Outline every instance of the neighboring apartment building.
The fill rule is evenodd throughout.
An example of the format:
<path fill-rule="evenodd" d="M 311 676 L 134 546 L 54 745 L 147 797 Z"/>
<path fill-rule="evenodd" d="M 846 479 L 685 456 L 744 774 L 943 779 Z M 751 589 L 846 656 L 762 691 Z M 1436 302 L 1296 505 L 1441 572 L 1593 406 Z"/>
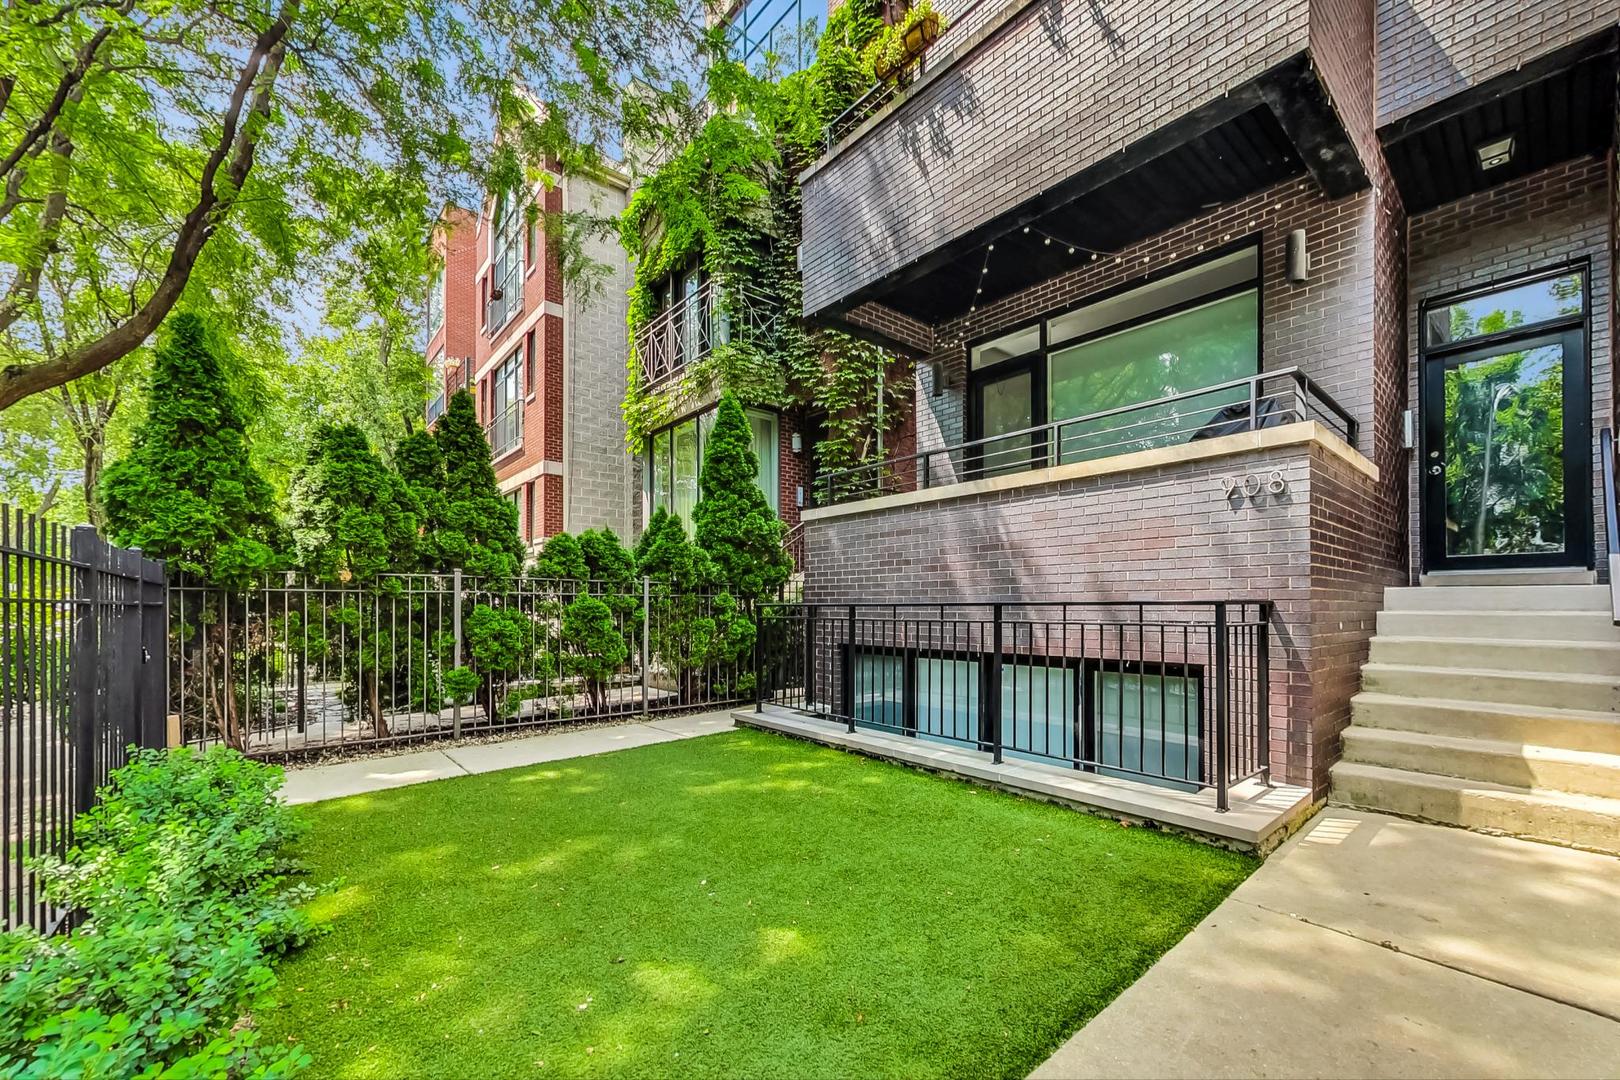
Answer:
<path fill-rule="evenodd" d="M 1160 4 L 937 0 L 953 20 L 917 77 L 837 141 L 802 177 L 805 316 L 883 342 L 916 363 L 915 454 L 891 457 L 859 497 L 805 510 L 806 600 L 849 608 L 848 630 L 812 624 L 813 706 L 893 731 L 986 749 L 1021 749 L 1086 770 L 1196 788 L 1258 776 L 1358 804 L 1620 851 L 1620 647 L 1609 595 L 1601 431 L 1614 425 L 1617 8 L 1613 3 L 1431 0 L 1177 0 Z M 1261 602 L 1265 639 L 1223 640 L 1203 625 L 1176 652 L 1153 605 L 1204 599 Z M 990 639 L 989 616 L 884 616 L 886 605 L 1056 600 L 1114 604 L 1091 625 L 1077 614 L 1018 616 L 1024 636 Z M 1032 677 L 1007 697 L 1006 663 Z M 1122 736 L 1151 712 L 1159 729 Z M 1002 729 L 981 725 L 1000 699 Z M 1240 678 L 1231 650 L 1252 647 Z M 1253 728 L 1214 731 L 1241 714 Z"/>
<path fill-rule="evenodd" d="M 554 175 L 522 192 L 492 195 L 477 214 L 455 207 L 446 209 L 434 241 L 443 266 L 430 297 L 428 354 L 442 391 L 428 407 L 427 422 L 436 420 L 448 395 L 464 387 L 472 391 L 491 446 L 499 489 L 518 507 L 520 533 L 532 551 L 555 533 L 607 526 L 628 540 L 632 529 L 632 464 L 624 449 L 624 425 L 619 406 L 626 360 L 625 295 L 630 279 L 625 255 L 617 243 L 605 238 L 588 243 L 584 254 L 609 269 L 597 293 L 584 303 L 564 279 L 541 224 L 530 221 L 524 209 L 529 200 L 546 212 L 580 209 L 603 215 L 617 214 L 626 205 L 628 182 L 610 170 L 600 181 Z"/>

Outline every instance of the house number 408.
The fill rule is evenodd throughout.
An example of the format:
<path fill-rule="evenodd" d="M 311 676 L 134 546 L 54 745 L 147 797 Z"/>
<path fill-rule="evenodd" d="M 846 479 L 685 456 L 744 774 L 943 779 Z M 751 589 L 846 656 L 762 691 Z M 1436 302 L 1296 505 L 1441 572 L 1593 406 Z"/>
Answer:
<path fill-rule="evenodd" d="M 1264 493 L 1275 496 L 1283 494 L 1287 489 L 1287 483 L 1280 470 L 1273 470 L 1267 475 L 1251 473 L 1241 476 L 1232 476 L 1222 477 L 1220 481 L 1227 499 L 1233 501 L 1239 501 L 1244 498 L 1254 500 Z"/>

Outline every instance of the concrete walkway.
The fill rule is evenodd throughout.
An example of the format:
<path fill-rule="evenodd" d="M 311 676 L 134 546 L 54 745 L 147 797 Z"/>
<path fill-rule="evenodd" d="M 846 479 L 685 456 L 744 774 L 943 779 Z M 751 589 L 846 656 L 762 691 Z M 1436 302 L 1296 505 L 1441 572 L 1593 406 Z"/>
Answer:
<path fill-rule="evenodd" d="M 336 798 L 458 776 L 488 772 L 684 739 L 735 729 L 729 709 L 710 712 L 664 717 L 638 722 L 537 735 L 500 741 L 429 749 L 404 754 L 288 769 L 282 795 L 286 802 L 297 804 Z"/>
<path fill-rule="evenodd" d="M 1177 946 L 1057 1052 L 1033 1077 L 1411 1077 L 1620 1076 L 1620 859 L 1330 807 L 1278 852 Z"/>

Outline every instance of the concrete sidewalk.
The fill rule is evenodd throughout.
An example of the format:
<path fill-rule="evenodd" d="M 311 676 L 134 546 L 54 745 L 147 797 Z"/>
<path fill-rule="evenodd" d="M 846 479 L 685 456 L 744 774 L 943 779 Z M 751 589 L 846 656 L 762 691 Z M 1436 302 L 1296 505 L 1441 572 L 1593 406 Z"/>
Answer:
<path fill-rule="evenodd" d="M 282 795 L 286 802 L 296 804 L 319 801 L 453 777 L 488 772 L 690 738 L 735 729 L 729 709 L 577 730 L 567 730 L 501 741 L 436 748 L 392 756 L 368 758 L 287 770 Z"/>
<path fill-rule="evenodd" d="M 1033 1077 L 1413 1077 L 1620 1076 L 1620 859 L 1330 807 L 1285 846 L 1148 972 L 1034 1072 Z"/>

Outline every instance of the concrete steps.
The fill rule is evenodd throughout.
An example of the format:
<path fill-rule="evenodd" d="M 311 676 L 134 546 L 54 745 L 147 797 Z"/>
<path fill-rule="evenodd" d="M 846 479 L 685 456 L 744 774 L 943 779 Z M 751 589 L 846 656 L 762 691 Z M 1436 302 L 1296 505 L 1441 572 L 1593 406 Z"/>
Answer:
<path fill-rule="evenodd" d="M 1332 800 L 1338 803 L 1470 828 L 1620 854 L 1620 629 L 1614 625 L 1607 587 L 1582 584 L 1480 584 L 1449 581 L 1442 587 L 1389 589 L 1344 736 L 1342 760 L 1332 769 Z"/>

